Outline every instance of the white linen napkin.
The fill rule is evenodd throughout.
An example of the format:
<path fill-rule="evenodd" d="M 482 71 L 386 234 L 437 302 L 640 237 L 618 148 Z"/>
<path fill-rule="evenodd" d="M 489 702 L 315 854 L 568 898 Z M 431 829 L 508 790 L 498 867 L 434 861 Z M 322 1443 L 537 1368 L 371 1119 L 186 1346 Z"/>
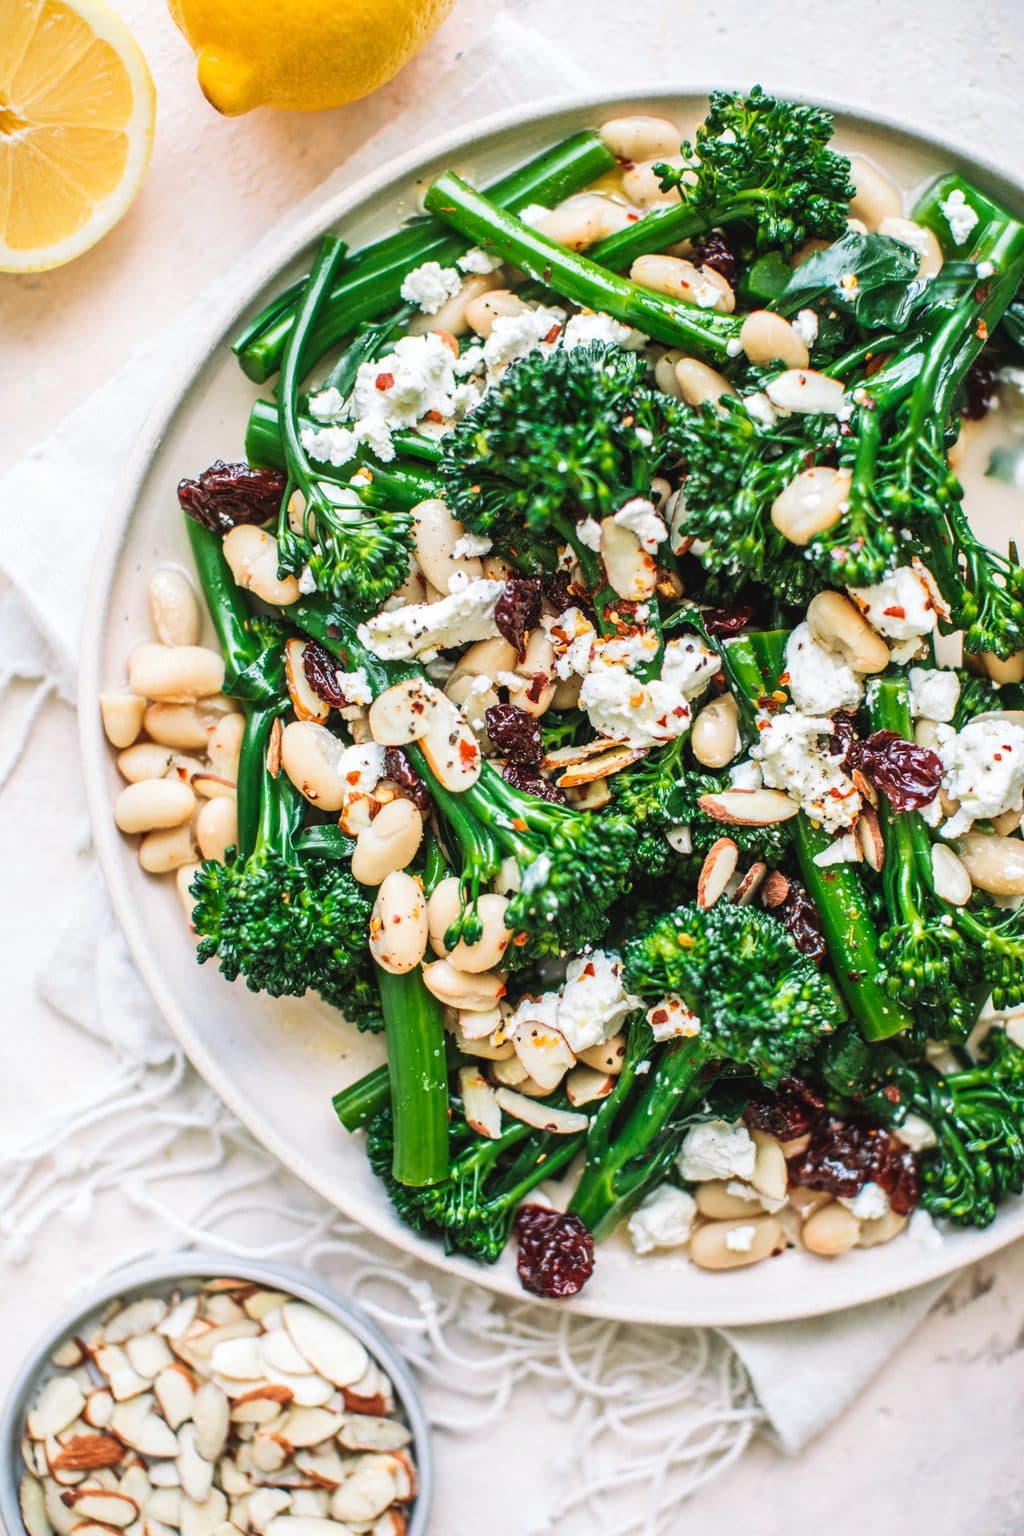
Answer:
<path fill-rule="evenodd" d="M 54 1050 L 76 1055 L 64 1020 L 108 1045 L 114 1067 L 82 1054 L 76 1104 L 35 1127 L 30 1141 L 0 1149 L 0 1233 L 9 1263 L 45 1250 L 49 1220 L 58 1214 L 83 1222 L 110 1189 L 155 1220 L 165 1244 L 203 1239 L 224 1247 L 229 1218 L 260 1212 L 259 1234 L 236 1239 L 238 1252 L 294 1253 L 364 1283 L 371 1309 L 413 1355 L 426 1379 L 435 1422 L 464 1434 L 501 1434 L 501 1406 L 516 1390 L 543 1392 L 544 1412 L 564 1413 L 576 1454 L 601 1440 L 603 1474 L 552 1482 L 526 1518 L 532 1530 L 589 1531 L 600 1498 L 602 1530 L 635 1536 L 644 1502 L 643 1532 L 667 1531 L 683 1497 L 741 1453 L 757 1426 L 767 1421 L 782 1448 L 794 1453 L 844 1408 L 922 1317 L 946 1282 L 927 1285 L 893 1300 L 806 1322 L 713 1332 L 625 1328 L 500 1301 L 403 1258 L 330 1211 L 257 1147 L 187 1067 L 141 984 L 109 912 L 97 873 L 90 859 L 40 988 L 55 1011 Z M 26 505 L 38 510 L 34 519 L 6 515 L 0 558 L 0 691 L 14 678 L 36 685 L 0 770 L 2 784 L 46 696 L 72 700 L 83 598 L 81 572 L 96 546 L 115 481 L 150 407 L 209 315 L 228 293 L 245 291 L 262 258 L 259 247 L 204 293 L 0 481 L 0 515 Z M 287 220 L 437 126 L 441 91 L 447 125 L 541 91 L 587 83 L 507 17 L 502 17 L 441 82 L 346 162 Z M 97 1271 L 130 1256 L 131 1237 L 122 1230 L 117 1241 L 92 1246 Z M 201 1174 L 203 1199 L 188 1208 L 167 1191 Z M 467 1316 L 479 1348 L 465 1349 Z M 388 1283 L 402 1291 L 399 1305 L 384 1295 Z M 462 1409 L 451 1407 L 456 1379 Z M 611 1442 L 619 1459 L 605 1460 Z"/>

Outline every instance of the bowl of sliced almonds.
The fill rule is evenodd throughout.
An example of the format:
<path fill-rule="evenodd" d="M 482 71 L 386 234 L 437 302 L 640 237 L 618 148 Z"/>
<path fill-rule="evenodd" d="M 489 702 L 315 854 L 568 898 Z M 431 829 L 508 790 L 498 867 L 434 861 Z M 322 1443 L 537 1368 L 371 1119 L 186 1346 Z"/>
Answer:
<path fill-rule="evenodd" d="M 413 1379 L 402 1358 L 362 1312 L 323 1283 L 281 1265 L 237 1262 L 224 1256 L 183 1253 L 120 1271 L 54 1325 L 24 1363 L 0 1418 L 0 1445 L 5 1464 L 0 1486 L 0 1518 L 8 1536 L 329 1536 L 421 1536 L 427 1529 L 432 1490 L 429 1431 Z"/>

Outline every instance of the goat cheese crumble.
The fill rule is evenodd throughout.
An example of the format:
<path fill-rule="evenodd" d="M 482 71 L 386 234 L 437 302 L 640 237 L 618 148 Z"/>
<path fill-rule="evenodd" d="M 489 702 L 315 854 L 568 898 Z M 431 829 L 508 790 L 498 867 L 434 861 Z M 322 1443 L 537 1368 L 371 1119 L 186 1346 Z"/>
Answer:
<path fill-rule="evenodd" d="M 644 683 L 619 662 L 601 660 L 599 652 L 584 677 L 580 692 L 580 703 L 598 734 L 642 748 L 679 737 L 688 727 L 692 715 L 691 701 L 701 694 L 721 665 L 718 656 L 704 647 L 697 636 L 684 635 L 666 643 L 660 677 Z"/>
<path fill-rule="evenodd" d="M 807 715 L 826 715 L 838 710 L 857 710 L 863 698 L 864 688 L 862 676 L 854 671 L 837 653 L 821 643 L 814 635 L 807 623 L 803 622 L 792 631 L 786 646 L 785 660 L 789 691 L 796 709 Z"/>
<path fill-rule="evenodd" d="M 973 207 L 967 203 L 963 190 L 954 188 L 945 199 L 940 201 L 939 205 L 950 231 L 951 237 L 956 245 L 963 245 L 979 222 L 979 216 Z"/>
<path fill-rule="evenodd" d="M 487 275 L 499 269 L 502 264 L 502 259 L 480 247 L 472 247 L 456 260 L 456 266 L 465 274 Z"/>
<path fill-rule="evenodd" d="M 742 1123 L 733 1124 L 720 1120 L 712 1120 L 692 1127 L 686 1134 L 676 1163 L 684 1180 L 696 1183 L 714 1179 L 730 1179 L 735 1177 L 747 1182 L 753 1177 L 756 1154 L 756 1146 L 746 1127 Z"/>
<path fill-rule="evenodd" d="M 921 1152 L 937 1146 L 937 1138 L 934 1128 L 922 1117 L 912 1112 L 907 1114 L 899 1125 L 893 1127 L 893 1133 L 898 1140 L 915 1152 Z"/>
<path fill-rule="evenodd" d="M 553 307 L 540 306 L 527 309 L 515 315 L 500 316 L 495 319 L 491 332 L 483 344 L 483 360 L 486 365 L 489 383 L 500 376 L 510 364 L 536 350 L 549 350 L 557 344 L 566 320 L 566 311 Z"/>
<path fill-rule="evenodd" d="M 415 429 L 425 418 L 433 417 L 444 427 L 478 403 L 482 392 L 479 383 L 458 380 L 455 354 L 436 332 L 419 336 L 407 335 L 401 338 L 391 352 L 360 366 L 344 412 L 353 424 L 351 430 L 356 444 L 365 444 L 385 463 L 396 456 L 390 435 L 397 429 Z"/>
<path fill-rule="evenodd" d="M 727 1229 L 724 1238 L 724 1243 L 727 1250 L 738 1252 L 751 1252 L 757 1233 L 757 1227 L 753 1224 L 743 1224 Z"/>
<path fill-rule="evenodd" d="M 954 838 L 968 832 L 975 821 L 992 819 L 1006 811 L 1021 809 L 1024 804 L 1024 727 L 997 719 L 974 719 L 956 734 L 948 726 L 940 728 L 935 748 L 943 763 L 943 787 L 951 798 L 959 802 L 959 809 L 942 826 L 942 837 Z"/>
<path fill-rule="evenodd" d="M 622 981 L 623 965 L 615 953 L 595 950 L 569 961 L 564 984 L 560 990 L 522 998 L 508 1020 L 509 1033 L 513 1035 L 520 1026 L 542 1024 L 558 1032 L 575 1055 L 614 1036 L 639 1001 L 625 991 Z"/>
<path fill-rule="evenodd" d="M 817 338 L 819 329 L 819 322 L 818 317 L 814 310 L 805 308 L 798 311 L 796 315 L 789 321 L 792 327 L 808 349 L 812 348 Z"/>
<path fill-rule="evenodd" d="M 696 1202 L 690 1194 L 669 1184 L 662 1184 L 646 1196 L 629 1218 L 627 1228 L 634 1250 L 639 1255 L 645 1255 L 659 1248 L 683 1246 L 689 1238 L 697 1212 Z"/>
<path fill-rule="evenodd" d="M 359 638 L 374 654 L 387 661 L 416 655 L 427 660 L 439 650 L 497 636 L 499 632 L 494 620 L 497 605 L 505 589 L 505 582 L 482 578 L 470 581 L 461 572 L 452 576 L 449 595 L 431 604 L 408 604 L 400 608 L 383 610 L 358 627 Z"/>
<path fill-rule="evenodd" d="M 943 1246 L 943 1238 L 930 1213 L 923 1207 L 917 1207 L 911 1215 L 907 1227 L 907 1236 L 927 1251 L 935 1251 Z"/>
<path fill-rule="evenodd" d="M 701 1021 L 681 998 L 673 994 L 668 994 L 646 1012 L 646 1020 L 651 1029 L 654 1040 L 659 1043 L 674 1038 L 693 1038 L 701 1033 Z"/>
<path fill-rule="evenodd" d="M 912 667 L 909 673 L 910 703 L 913 719 L 925 718 L 941 723 L 949 723 L 954 718 L 960 694 L 960 683 L 957 674 L 951 670 L 947 670 Z"/>
<path fill-rule="evenodd" d="M 459 271 L 452 267 L 442 267 L 437 261 L 429 261 L 415 268 L 405 277 L 400 288 L 400 296 L 408 303 L 415 304 L 421 312 L 430 315 L 436 314 L 448 299 L 454 297 L 461 289 L 463 280 Z"/>
<path fill-rule="evenodd" d="M 895 569 L 874 586 L 848 588 L 849 593 L 871 626 L 885 638 L 897 641 L 910 641 L 935 631 L 937 618 L 931 593 L 918 571 L 909 565 Z"/>
<path fill-rule="evenodd" d="M 759 738 L 750 755 L 760 763 L 764 786 L 782 790 L 795 800 L 811 819 L 821 823 L 828 831 L 835 832 L 852 825 L 861 808 L 861 797 L 837 757 L 830 756 L 827 745 L 834 728 L 831 718 L 806 716 L 791 708 L 777 715 L 760 717 Z"/>
<path fill-rule="evenodd" d="M 467 530 L 460 535 L 452 549 L 452 559 L 477 558 L 484 556 L 490 552 L 493 546 L 491 540 L 485 536 L 475 534 Z"/>
<path fill-rule="evenodd" d="M 631 328 L 603 312 L 581 311 L 570 318 L 564 330 L 563 345 L 567 351 L 594 342 L 600 342 L 612 345 L 624 346 L 632 335 Z"/>
<path fill-rule="evenodd" d="M 865 1221 L 876 1220 L 888 1213 L 891 1204 L 886 1193 L 878 1184 L 868 1181 L 854 1197 L 838 1197 L 838 1202 L 849 1210 L 858 1220 Z"/>
<path fill-rule="evenodd" d="M 629 499 L 613 516 L 614 523 L 628 529 L 635 534 L 643 551 L 655 555 L 661 543 L 668 537 L 668 528 L 652 502 L 644 497 L 637 496 Z"/>

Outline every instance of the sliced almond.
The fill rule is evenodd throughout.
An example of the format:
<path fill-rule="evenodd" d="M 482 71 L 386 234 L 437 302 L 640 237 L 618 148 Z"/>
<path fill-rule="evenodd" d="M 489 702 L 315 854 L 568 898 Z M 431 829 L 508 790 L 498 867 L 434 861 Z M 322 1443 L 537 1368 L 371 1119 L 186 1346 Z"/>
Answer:
<path fill-rule="evenodd" d="M 318 695 L 309 683 L 304 671 L 304 659 L 307 643 L 294 636 L 285 643 L 285 672 L 287 688 L 297 719 L 326 723 L 330 714 L 330 705 Z"/>
<path fill-rule="evenodd" d="M 158 1460 L 150 1463 L 147 1469 L 147 1473 L 153 1487 L 174 1488 L 180 1487 L 180 1476 L 175 1462 L 168 1460 Z"/>
<path fill-rule="evenodd" d="M 54 1536 L 53 1528 L 47 1514 L 44 1490 L 39 1480 L 27 1472 L 22 1475 L 19 1485 L 19 1506 L 23 1522 L 28 1536 Z"/>
<path fill-rule="evenodd" d="M 174 1358 L 164 1338 L 153 1330 L 127 1340 L 124 1347 L 130 1366 L 140 1376 L 151 1381 L 163 1370 L 173 1365 Z"/>
<path fill-rule="evenodd" d="M 512 1042 L 516 1055 L 530 1077 L 545 1091 L 552 1092 L 575 1062 L 575 1057 L 563 1035 L 556 1029 L 545 1023 L 523 1019 L 517 1026 L 512 1036 Z"/>
<path fill-rule="evenodd" d="M 98 1369 L 107 1380 L 115 1401 L 123 1402 L 150 1390 L 151 1382 L 132 1367 L 126 1351 L 119 1343 L 104 1343 L 95 1350 L 93 1358 Z"/>
<path fill-rule="evenodd" d="M 195 1390 L 195 1379 L 185 1366 L 176 1362 L 158 1374 L 153 1385 L 154 1394 L 161 1412 L 172 1429 L 176 1429 L 191 1416 Z"/>
<path fill-rule="evenodd" d="M 281 1328 L 265 1334 L 259 1341 L 260 1352 L 267 1365 L 273 1369 L 283 1371 L 292 1375 L 306 1375 L 311 1373 L 311 1366 L 294 1344 L 290 1336 L 285 1329 Z"/>
<path fill-rule="evenodd" d="M 138 1506 L 134 1500 L 120 1493 L 87 1487 L 83 1487 L 70 1491 L 64 1495 L 64 1501 L 72 1507 L 80 1519 L 91 1520 L 102 1525 L 118 1528 L 127 1527 L 139 1514 Z"/>
<path fill-rule="evenodd" d="M 117 1491 L 130 1498 L 141 1508 L 149 1497 L 152 1491 L 152 1485 L 146 1469 L 139 1463 L 135 1463 L 128 1468 L 117 1485 Z"/>
<path fill-rule="evenodd" d="M 204 1319 L 198 1319 L 178 1338 L 171 1341 L 175 1353 L 194 1369 L 205 1373 L 212 1365 L 212 1359 L 215 1351 L 222 1346 L 240 1339 L 245 1340 L 255 1338 L 261 1332 L 259 1324 L 247 1317 L 228 1324 L 211 1326 Z"/>
<path fill-rule="evenodd" d="M 266 1318 L 267 1314 L 280 1309 L 288 1298 L 285 1293 L 263 1289 L 256 1289 L 247 1296 L 242 1303 L 243 1309 L 250 1318 L 260 1322 Z"/>
<path fill-rule="evenodd" d="M 215 1345 L 209 1358 L 211 1369 L 219 1375 L 236 1380 L 261 1380 L 265 1373 L 265 1364 L 257 1339 L 251 1336 L 236 1337 L 223 1340 Z"/>
<path fill-rule="evenodd" d="M 414 1498 L 419 1490 L 419 1481 L 415 1466 L 404 1450 L 398 1449 L 391 1454 L 392 1471 L 398 1485 L 398 1501 L 407 1502 Z"/>
<path fill-rule="evenodd" d="M 21 1439 L 20 1448 L 23 1465 L 30 1474 L 39 1477 L 45 1477 L 49 1470 L 44 1444 L 30 1439 L 27 1435 Z"/>
<path fill-rule="evenodd" d="M 158 1329 L 167 1316 L 168 1310 L 167 1304 L 158 1297 L 145 1297 L 124 1306 L 104 1325 L 103 1333 L 105 1342 L 109 1344 L 123 1343 L 131 1337 Z"/>
<path fill-rule="evenodd" d="M 643 759 L 647 754 L 647 749 L 619 745 L 601 755 L 591 759 L 588 763 L 566 770 L 556 781 L 559 787 L 567 789 L 583 786 L 605 779 Z"/>
<path fill-rule="evenodd" d="M 291 1447 L 277 1435 L 266 1433 L 256 1435 L 251 1443 L 253 1465 L 262 1473 L 272 1473 L 280 1471 L 290 1456 Z"/>
<path fill-rule="evenodd" d="M 586 1065 L 613 1076 L 621 1073 L 626 1053 L 626 1035 L 620 1031 L 607 1040 L 580 1052 L 579 1060 Z"/>
<path fill-rule="evenodd" d="M 376 1519 L 395 1501 L 398 1491 L 395 1479 L 386 1465 L 377 1465 L 357 1469 L 331 1498 L 331 1513 L 335 1518 L 350 1523 L 360 1523 Z M 267 1536 L 300 1536 L 294 1529 L 288 1532 L 272 1529 Z M 312 1536 L 312 1533 L 301 1533 L 302 1536 Z"/>
<path fill-rule="evenodd" d="M 931 855 L 932 872 L 935 891 L 939 898 L 956 906 L 964 906 L 969 902 L 973 893 L 973 884 L 967 869 L 951 848 L 944 844 L 937 843 L 932 846 Z"/>
<path fill-rule="evenodd" d="M 456 1015 L 458 1028 L 467 1039 L 474 1040 L 489 1038 L 501 1027 L 505 1016 L 500 1006 L 478 1012 L 467 1010 L 458 1010 Z"/>
<path fill-rule="evenodd" d="M 54 1470 L 92 1471 L 99 1468 L 116 1466 L 124 1455 L 123 1447 L 117 1439 L 108 1435 L 97 1434 L 93 1435 L 76 1435 L 64 1440 L 54 1463 Z"/>
<path fill-rule="evenodd" d="M 87 1394 L 82 1416 L 87 1424 L 91 1427 L 99 1429 L 106 1427 L 115 1406 L 113 1396 L 107 1387 L 95 1389 Z"/>
<path fill-rule="evenodd" d="M 478 1068 L 469 1066 L 459 1069 L 460 1092 L 467 1122 L 478 1134 L 491 1139 L 498 1139 L 501 1134 L 501 1112 L 493 1090 Z"/>
<path fill-rule="evenodd" d="M 195 1395 L 192 1412 L 192 1421 L 195 1427 L 197 1453 L 208 1462 L 216 1462 L 224 1450 L 228 1435 L 230 1410 L 228 1398 L 214 1382 L 206 1381 L 200 1386 Z"/>
<path fill-rule="evenodd" d="M 374 699 L 369 708 L 368 721 L 371 734 L 375 741 L 386 746 L 403 746 L 425 737 L 440 710 L 446 719 L 450 719 L 453 713 L 450 703 L 436 686 L 420 678 L 408 678 L 388 688 Z"/>
<path fill-rule="evenodd" d="M 109 1422 L 109 1430 L 126 1445 L 146 1457 L 177 1457 L 179 1449 L 177 1436 L 164 1419 L 154 1411 L 152 1397 L 147 1395 L 137 1397 L 117 1405 Z"/>
<path fill-rule="evenodd" d="M 342 1483 L 348 1472 L 343 1459 L 333 1446 L 325 1446 L 317 1449 L 301 1449 L 296 1452 L 294 1460 L 297 1469 L 323 1489 L 332 1490 Z M 344 1437 L 348 1424 L 355 1420 L 346 1420 L 338 1434 L 339 1443 L 348 1446 Z M 365 1447 L 357 1446 L 351 1449 L 362 1449 Z"/>
<path fill-rule="evenodd" d="M 203 1504 L 207 1498 L 213 1485 L 214 1468 L 211 1461 L 204 1459 L 197 1448 L 197 1432 L 194 1423 L 184 1423 L 178 1432 L 179 1452 L 176 1463 L 182 1489 L 187 1496 L 197 1504 Z"/>
<path fill-rule="evenodd" d="M 329 1490 L 316 1487 L 296 1489 L 293 1494 L 290 1513 L 295 1516 L 308 1516 L 318 1518 L 327 1518 L 329 1509 Z"/>
<path fill-rule="evenodd" d="M 614 517 L 606 517 L 600 524 L 600 553 L 609 586 L 622 598 L 634 601 L 643 601 L 652 595 L 657 584 L 658 572 L 656 561 L 643 549 L 640 540 L 632 529 L 615 522 Z"/>
<path fill-rule="evenodd" d="M 577 1107 L 606 1098 L 612 1091 L 615 1085 L 615 1077 L 607 1073 L 581 1064 L 574 1068 L 566 1077 L 566 1093 L 571 1105 Z"/>
<path fill-rule="evenodd" d="M 857 841 L 865 862 L 876 872 L 881 871 L 885 861 L 885 845 L 878 816 L 871 804 L 863 803 L 855 828 Z"/>
<path fill-rule="evenodd" d="M 294 1448 L 302 1448 L 319 1446 L 336 1435 L 343 1422 L 342 1415 L 320 1408 L 296 1407 L 289 1412 L 283 1424 L 277 1432 L 284 1441 Z"/>
<path fill-rule="evenodd" d="M 268 1524 L 275 1518 L 291 1507 L 292 1497 L 286 1490 L 275 1488 L 262 1488 L 254 1491 L 248 1499 L 248 1517 L 251 1527 L 258 1532 L 266 1531 Z"/>
<path fill-rule="evenodd" d="M 63 1448 L 60 1441 L 55 1437 L 49 1437 L 42 1445 L 47 1473 L 61 1488 L 72 1488 L 84 1483 L 90 1474 L 81 1469 L 54 1466 Z"/>
<path fill-rule="evenodd" d="M 408 1522 L 402 1511 L 396 1508 L 392 1508 L 384 1512 L 374 1524 L 370 1536 L 406 1536 L 408 1528 Z"/>
<path fill-rule="evenodd" d="M 420 747 L 432 772 L 444 788 L 458 794 L 470 788 L 479 779 L 482 763 L 482 754 L 475 735 L 461 714 L 445 699 L 446 709 L 437 711 L 432 715 L 429 728 L 420 739 Z"/>
<path fill-rule="evenodd" d="M 181 1536 L 212 1536 L 215 1529 L 227 1519 L 228 1513 L 227 1499 L 221 1490 L 214 1487 L 203 1502 L 192 1501 L 187 1495 L 182 1498 L 180 1527 Z"/>
<path fill-rule="evenodd" d="M 218 1484 L 231 1499 L 243 1496 L 250 1492 L 251 1486 L 249 1479 L 239 1467 L 233 1456 L 223 1457 L 218 1465 L 217 1472 L 217 1478 Z"/>
<path fill-rule="evenodd" d="M 529 1075 L 517 1057 L 513 1054 L 511 1059 L 492 1060 L 489 1064 L 487 1070 L 489 1079 L 494 1083 L 514 1087 L 530 1081 Z"/>
<path fill-rule="evenodd" d="M 68 1375 L 54 1375 L 47 1380 L 28 1414 L 26 1424 L 29 1436 L 36 1440 L 45 1440 L 59 1434 L 79 1417 L 85 1405 L 85 1397 L 77 1382 Z"/>
<path fill-rule="evenodd" d="M 732 897 L 734 903 L 741 906 L 749 904 L 753 901 L 768 873 L 768 867 L 766 863 L 759 861 L 754 863 L 741 879 Z"/>
<path fill-rule="evenodd" d="M 879 803 L 879 795 L 873 784 L 868 780 L 859 768 L 853 768 L 851 775 L 852 782 L 865 803 L 877 810 Z"/>
<path fill-rule="evenodd" d="M 330 1402 L 335 1393 L 334 1384 L 315 1372 L 303 1375 L 295 1375 L 267 1367 L 267 1378 L 273 1384 L 283 1385 L 291 1390 L 293 1407 L 322 1407 Z"/>
<path fill-rule="evenodd" d="M 411 1443 L 412 1435 L 408 1427 L 395 1419 L 369 1415 L 356 1415 L 346 1420 L 338 1435 L 338 1441 L 345 1449 L 360 1452 L 395 1452 L 403 1449 Z"/>
<path fill-rule="evenodd" d="M 46 1515 L 50 1525 L 57 1536 L 70 1536 L 71 1531 L 79 1521 L 73 1509 L 63 1503 L 63 1494 L 58 1485 L 50 1479 L 44 1483 L 44 1502 Z"/>
<path fill-rule="evenodd" d="M 184 1496 L 180 1488 L 155 1488 L 144 1506 L 143 1517 L 155 1519 L 166 1525 L 177 1528 L 180 1524 L 182 1503 Z"/>
<path fill-rule="evenodd" d="M 586 1129 L 589 1123 L 587 1115 L 555 1108 L 528 1097 L 520 1092 L 504 1087 L 500 1087 L 494 1091 L 500 1108 L 514 1118 L 537 1129 L 547 1130 L 557 1134 L 571 1135 Z"/>
<path fill-rule="evenodd" d="M 738 846 L 732 839 L 724 837 L 716 840 L 707 853 L 698 878 L 697 903 L 702 909 L 707 910 L 714 906 L 724 893 L 737 868 L 739 856 Z"/>
<path fill-rule="evenodd" d="M 542 757 L 539 766 L 543 771 L 554 772 L 584 763 L 609 750 L 610 742 L 605 738 L 598 737 L 589 742 L 555 749 Z"/>
<path fill-rule="evenodd" d="M 370 1358 L 365 1348 L 348 1330 L 318 1309 L 304 1302 L 288 1301 L 282 1309 L 285 1326 L 299 1350 L 319 1374 L 340 1387 L 353 1384 L 363 1375 Z"/>
<path fill-rule="evenodd" d="M 58 1369 L 70 1370 L 84 1362 L 85 1354 L 81 1341 L 76 1338 L 70 1338 L 62 1343 L 51 1355 L 51 1364 Z"/>
<path fill-rule="evenodd" d="M 799 806 L 782 791 L 760 788 L 753 790 L 732 789 L 701 796 L 698 802 L 701 809 L 714 820 L 730 825 L 753 826 L 770 825 L 789 820 L 799 813 Z"/>
<path fill-rule="evenodd" d="M 771 910 L 783 904 L 787 899 L 790 893 L 790 884 L 787 878 L 778 871 L 773 870 L 768 873 L 762 884 L 760 893 L 761 903 L 767 910 Z"/>
<path fill-rule="evenodd" d="M 277 1418 L 283 1409 L 291 1405 L 294 1395 L 292 1388 L 280 1383 L 266 1383 L 235 1399 L 231 1406 L 230 1417 L 233 1422 L 240 1424 L 266 1424 Z"/>
<path fill-rule="evenodd" d="M 199 1297 L 191 1294 L 177 1302 L 156 1326 L 155 1330 L 166 1338 L 175 1339 L 183 1337 L 197 1316 Z"/>
<path fill-rule="evenodd" d="M 333 1519 L 308 1516 L 291 1516 L 282 1514 L 275 1517 L 265 1526 L 265 1536 L 350 1536 L 350 1527 L 339 1523 Z"/>

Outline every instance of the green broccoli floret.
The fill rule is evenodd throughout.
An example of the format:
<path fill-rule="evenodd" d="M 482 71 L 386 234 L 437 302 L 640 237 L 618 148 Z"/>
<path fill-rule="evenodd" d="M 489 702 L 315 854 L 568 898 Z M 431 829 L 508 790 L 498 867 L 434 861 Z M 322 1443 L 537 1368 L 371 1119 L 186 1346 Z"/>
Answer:
<path fill-rule="evenodd" d="M 390 1109 L 382 1111 L 368 1125 L 367 1152 L 372 1169 L 383 1181 L 400 1219 L 416 1231 L 442 1237 L 447 1252 L 460 1251 L 483 1263 L 496 1263 L 507 1243 L 517 1207 L 540 1181 L 556 1175 L 577 1153 L 584 1135 L 566 1136 L 534 1131 L 525 1125 L 514 1123 L 497 1139 L 484 1139 L 468 1126 L 456 1102 L 450 1131 L 450 1164 L 447 1179 L 426 1188 L 411 1188 L 397 1182 L 392 1175 L 393 1127 Z"/>
<path fill-rule="evenodd" d="M 626 1062 L 611 1095 L 602 1102 L 588 1132 L 586 1168 L 570 1207 L 597 1237 L 606 1234 L 665 1173 L 676 1155 L 688 1115 L 698 1107 L 705 1092 L 705 1073 L 723 1067 L 754 1074 L 770 1085 L 791 1074 L 838 1022 L 839 1008 L 831 985 L 797 948 L 779 921 L 761 910 L 721 903 L 706 911 L 689 904 L 664 915 L 648 931 L 626 944 L 624 984 L 646 1004 L 656 1004 L 667 995 L 679 998 L 700 1021 L 696 1034 L 671 1041 L 659 1053 L 646 1020 L 632 1024 Z"/>

